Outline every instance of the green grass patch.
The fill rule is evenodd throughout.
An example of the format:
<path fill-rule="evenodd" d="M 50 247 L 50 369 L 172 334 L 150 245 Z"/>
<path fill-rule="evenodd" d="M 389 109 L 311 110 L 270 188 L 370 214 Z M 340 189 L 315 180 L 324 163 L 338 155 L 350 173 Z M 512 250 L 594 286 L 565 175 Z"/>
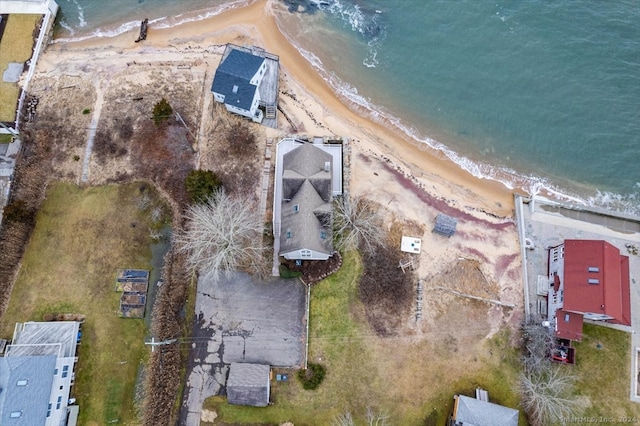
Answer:
<path fill-rule="evenodd" d="M 349 410 L 357 424 L 363 424 L 367 407 L 390 414 L 391 424 L 414 425 L 443 425 L 450 414 L 455 393 L 471 393 L 478 387 L 488 390 L 491 400 L 512 407 L 518 407 L 519 399 L 514 389 L 520 369 L 519 355 L 508 332 L 499 332 L 493 338 L 479 343 L 488 355 L 481 359 L 467 359 L 465 350 L 444 356 L 427 338 L 415 339 L 409 335 L 381 339 L 373 333 L 366 322 L 364 308 L 357 297 L 357 284 L 363 269 L 358 253 L 352 252 L 344 255 L 342 268 L 335 274 L 312 287 L 309 330 L 309 362 L 322 364 L 326 369 L 326 375 L 321 385 L 315 390 L 304 390 L 300 382 L 291 374 L 288 382 L 272 382 L 272 400 L 275 405 L 264 408 L 255 408 L 229 405 L 223 397 L 212 397 L 205 402 L 204 408 L 216 411 L 222 424 L 273 424 L 290 421 L 296 424 L 331 424 L 337 415 Z M 526 425 L 523 414 L 519 424 Z"/>
<path fill-rule="evenodd" d="M 10 134 L 0 134 L 0 144 L 7 144 L 12 142 L 14 136 Z"/>
<path fill-rule="evenodd" d="M 614 418 L 616 423 L 619 417 L 633 417 L 640 418 L 640 405 L 630 401 L 631 338 L 629 333 L 597 325 L 585 324 L 583 330 L 583 341 L 575 343 L 576 351 L 576 366 L 565 366 L 574 369 L 577 377 L 576 388 L 578 393 L 589 398 L 592 406 L 586 410 L 585 415 L 589 417 L 595 417 Z"/>
<path fill-rule="evenodd" d="M 288 268 L 285 265 L 281 264 L 279 266 L 279 274 L 281 278 L 285 279 L 289 279 L 296 278 L 302 276 L 302 272 L 298 271 L 293 271 Z"/>
<path fill-rule="evenodd" d="M 4 33 L 0 42 L 0 51 L 3 53 L 0 56 L 0 74 L 6 70 L 9 63 L 14 62 L 21 63 L 25 62 L 31 57 L 34 44 L 34 31 L 36 30 L 38 21 L 42 19 L 42 15 L 28 14 L 11 14 L 8 18 Z M 15 112 L 20 89 L 17 83 L 13 83 L 5 82 L 0 80 L 0 121 L 7 122 L 11 122 L 15 120 Z"/>
<path fill-rule="evenodd" d="M 149 228 L 151 224 L 148 212 L 141 211 L 137 206 L 137 200 L 141 197 L 140 184 L 83 188 L 67 183 L 54 183 L 47 190 L 46 199 L 36 218 L 36 226 L 25 253 L 8 308 L 2 323 L 2 338 L 11 337 L 15 322 L 40 321 L 47 313 L 80 313 L 86 316 L 81 344 L 78 350 L 78 361 L 73 395 L 81 406 L 79 424 L 100 425 L 118 419 L 120 424 L 137 423 L 134 405 L 134 385 L 139 365 L 147 360 L 148 350 L 144 345 L 145 325 L 143 319 L 122 319 L 117 316 L 120 293 L 114 292 L 116 270 L 125 267 L 149 269 L 151 256 Z M 153 191 L 147 188 L 146 195 Z"/>

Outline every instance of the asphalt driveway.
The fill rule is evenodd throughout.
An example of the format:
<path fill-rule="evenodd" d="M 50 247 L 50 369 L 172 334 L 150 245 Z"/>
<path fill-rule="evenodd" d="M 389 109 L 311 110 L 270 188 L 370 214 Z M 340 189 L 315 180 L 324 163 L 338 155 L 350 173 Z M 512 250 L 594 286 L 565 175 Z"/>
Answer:
<path fill-rule="evenodd" d="M 179 424 L 199 425 L 203 400 L 210 396 L 226 394 L 225 385 L 229 364 L 233 362 L 261 363 L 282 367 L 299 367 L 304 363 L 306 296 L 306 287 L 297 280 L 285 280 L 274 278 L 258 281 L 246 274 L 236 274 L 231 277 L 217 280 L 201 278 L 198 282 L 196 305 L 197 320 L 193 332 L 193 341 L 190 352 L 188 379 Z"/>

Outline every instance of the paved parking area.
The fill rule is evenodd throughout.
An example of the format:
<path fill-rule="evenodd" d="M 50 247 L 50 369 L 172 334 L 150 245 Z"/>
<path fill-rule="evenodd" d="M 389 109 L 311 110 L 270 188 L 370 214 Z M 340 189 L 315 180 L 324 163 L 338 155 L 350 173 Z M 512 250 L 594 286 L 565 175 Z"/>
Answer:
<path fill-rule="evenodd" d="M 225 386 L 229 363 L 236 362 L 261 363 L 282 367 L 301 367 L 304 362 L 306 338 L 306 287 L 297 280 L 285 280 L 273 278 L 258 282 L 246 274 L 236 274 L 231 277 L 217 280 L 201 278 L 198 283 L 196 302 L 197 323 L 195 324 L 190 353 L 188 379 L 181 414 L 180 424 L 199 425 L 203 401 L 209 396 L 226 394 Z"/>

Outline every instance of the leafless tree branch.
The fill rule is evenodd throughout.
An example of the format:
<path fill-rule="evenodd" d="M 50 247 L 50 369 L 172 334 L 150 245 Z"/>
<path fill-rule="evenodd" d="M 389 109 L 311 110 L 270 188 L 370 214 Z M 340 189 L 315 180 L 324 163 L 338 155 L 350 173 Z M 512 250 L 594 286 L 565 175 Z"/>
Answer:
<path fill-rule="evenodd" d="M 186 254 L 189 268 L 193 272 L 198 272 L 206 276 L 217 278 L 222 272 L 228 276 L 233 272 L 241 270 L 258 274 L 263 268 L 262 221 L 253 200 L 237 195 L 231 195 L 222 190 L 218 190 L 204 203 L 191 206 L 186 213 L 186 231 L 177 235 L 179 251 Z"/>
<path fill-rule="evenodd" d="M 385 241 L 387 232 L 383 225 L 383 220 L 380 207 L 372 201 L 361 197 L 354 197 L 344 196 L 336 199 L 334 212 L 333 223 L 335 242 L 335 246 L 339 249 L 349 250 L 363 248 L 366 252 L 371 253 Z"/>

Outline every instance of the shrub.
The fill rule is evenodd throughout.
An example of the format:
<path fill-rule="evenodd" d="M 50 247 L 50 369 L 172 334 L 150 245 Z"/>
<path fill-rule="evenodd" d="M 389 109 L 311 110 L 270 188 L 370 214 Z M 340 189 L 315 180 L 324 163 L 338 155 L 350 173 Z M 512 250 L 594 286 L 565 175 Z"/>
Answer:
<path fill-rule="evenodd" d="M 16 199 L 5 206 L 3 211 L 3 215 L 4 219 L 8 222 L 17 222 L 26 224 L 30 224 L 34 221 L 35 212 L 27 206 L 27 204 L 24 200 Z"/>
<path fill-rule="evenodd" d="M 75 160 L 76 162 L 80 160 L 80 156 L 78 155 L 74 155 L 73 158 L 74 162 Z"/>
<path fill-rule="evenodd" d="M 326 370 L 324 366 L 320 364 L 308 363 L 308 368 L 305 370 L 299 370 L 297 375 L 303 386 L 304 390 L 315 390 L 322 382 L 325 376 Z"/>
<path fill-rule="evenodd" d="M 83 109 L 82 114 L 85 115 L 89 114 L 92 111 L 88 108 L 84 108 L 86 109 Z"/>
<path fill-rule="evenodd" d="M 281 264 L 279 267 L 279 274 L 281 278 L 286 279 L 296 278 L 302 276 L 302 272 L 298 271 L 294 271 L 290 270 L 287 266 Z"/>
<path fill-rule="evenodd" d="M 192 170 L 187 176 L 185 182 L 186 190 L 191 199 L 194 203 L 203 203 L 217 190 L 221 188 L 221 180 L 216 174 L 209 170 Z"/>
<path fill-rule="evenodd" d="M 173 112 L 172 108 L 166 99 L 162 98 L 158 103 L 156 103 L 153 109 L 153 119 L 155 124 L 159 125 L 167 121 L 171 116 Z"/>

